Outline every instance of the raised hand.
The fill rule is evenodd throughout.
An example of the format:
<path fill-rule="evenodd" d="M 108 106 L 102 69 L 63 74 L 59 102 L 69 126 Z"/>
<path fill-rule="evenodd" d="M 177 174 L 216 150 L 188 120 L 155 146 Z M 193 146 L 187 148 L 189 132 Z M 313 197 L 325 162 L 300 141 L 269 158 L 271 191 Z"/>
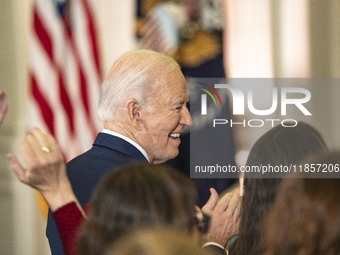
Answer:
<path fill-rule="evenodd" d="M 54 211 L 60 207 L 72 201 L 76 201 L 76 199 L 66 173 L 66 168 L 62 153 L 56 141 L 50 134 L 43 133 L 40 129 L 36 128 L 27 133 L 20 145 L 20 149 L 24 160 L 24 165 L 19 161 L 16 155 L 12 154 L 7 155 L 11 168 L 17 177 L 21 182 L 26 184 L 41 192 L 41 193 L 49 205 L 52 211 Z"/>
<path fill-rule="evenodd" d="M 239 194 L 239 188 L 234 188 L 233 190 L 227 193 L 221 198 L 219 200 L 218 194 L 215 189 L 210 189 L 211 196 L 207 203 L 202 207 L 202 211 L 207 214 L 211 216 L 210 227 L 207 234 L 204 237 L 206 242 L 214 242 L 219 244 L 225 247 L 227 242 L 230 238 L 238 233 L 239 220 L 240 212 L 241 198 Z"/>

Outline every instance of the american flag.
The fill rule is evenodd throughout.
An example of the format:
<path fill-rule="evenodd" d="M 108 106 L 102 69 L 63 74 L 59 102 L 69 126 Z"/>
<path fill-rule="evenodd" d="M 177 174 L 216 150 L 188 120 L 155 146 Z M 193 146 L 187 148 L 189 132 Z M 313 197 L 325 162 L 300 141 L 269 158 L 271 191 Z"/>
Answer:
<path fill-rule="evenodd" d="M 94 16 L 92 12 L 91 0 L 34 0 L 32 23 L 32 29 L 30 41 L 29 77 L 30 83 L 29 116 L 29 125 L 33 127 L 37 126 L 51 133 L 58 140 L 67 160 L 72 158 L 89 148 L 100 126 L 96 116 L 96 109 L 99 98 L 99 93 L 101 78 L 101 71 Z"/>

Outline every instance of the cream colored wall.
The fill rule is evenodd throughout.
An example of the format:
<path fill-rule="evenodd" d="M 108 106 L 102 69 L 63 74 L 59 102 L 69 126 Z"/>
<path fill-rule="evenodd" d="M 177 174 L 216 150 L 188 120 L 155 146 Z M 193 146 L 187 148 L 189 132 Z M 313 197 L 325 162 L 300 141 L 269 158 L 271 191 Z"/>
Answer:
<path fill-rule="evenodd" d="M 1 254 L 25 254 L 25 251 L 29 251 L 34 249 L 35 242 L 29 242 L 31 238 L 35 238 L 37 218 L 32 214 L 31 205 L 34 196 L 30 190 L 17 186 L 13 179 L 10 171 L 7 166 L 4 155 L 8 152 L 14 150 L 13 145 L 18 143 L 18 139 L 24 131 L 24 123 L 23 118 L 24 114 L 27 83 L 25 65 L 27 54 L 25 43 L 27 40 L 27 30 L 25 24 L 27 18 L 29 3 L 25 1 L 21 3 L 19 8 L 19 1 L 0 1 L 1 16 L 0 29 L 0 79 L 1 87 L 6 93 L 10 109 L 5 122 L 0 131 L 1 147 L 0 169 L 1 194 L 0 207 L 1 231 L 0 246 Z M 23 235 L 27 238 L 22 239 Z"/>
<path fill-rule="evenodd" d="M 253 6 L 246 1 L 224 0 L 227 16 L 225 24 L 228 32 L 226 36 L 226 49 L 225 60 L 227 64 L 227 72 L 230 77 L 303 78 L 315 78 L 319 77 L 328 78 L 340 77 L 340 1 L 336 0 L 317 1 L 303 0 L 281 0 L 277 1 L 265 0 L 259 0 Z M 340 148 L 340 136 L 337 128 L 340 124 L 337 112 L 340 106 L 339 100 L 340 96 L 340 85 L 338 86 L 321 86 L 311 89 L 313 100 L 311 107 L 313 113 L 321 118 L 312 117 L 306 120 L 320 131 L 331 148 Z M 260 129 L 237 127 L 235 131 L 237 149 L 244 151 L 249 151 L 253 144 L 266 129 Z M 253 56 L 250 62 L 249 56 Z M 244 164 L 244 155 L 242 162 Z"/>
<path fill-rule="evenodd" d="M 92 0 L 95 9 L 97 14 L 97 19 L 100 30 L 100 38 L 102 50 L 102 61 L 104 74 L 106 75 L 114 61 L 118 57 L 124 52 L 136 48 L 135 36 L 134 32 L 135 26 L 134 19 L 135 15 L 134 6 L 135 0 L 126 0 L 122 1 L 116 0 Z"/>
<path fill-rule="evenodd" d="M 327 0 L 325 1 L 310 1 L 310 33 L 311 49 L 310 53 L 311 57 L 311 77 L 327 77 L 340 78 L 340 1 L 336 0 Z M 326 105 L 318 101 L 314 106 L 314 111 L 323 116 L 322 120 L 313 119 L 315 126 L 325 134 L 327 142 L 331 147 L 340 149 L 340 135 L 339 131 L 340 121 L 339 117 L 340 101 L 340 83 L 330 87 L 320 86 L 313 92 L 324 102 L 330 102 Z"/>
<path fill-rule="evenodd" d="M 39 210 L 37 203 L 37 194 L 29 188 L 24 186 L 16 180 L 9 169 L 4 155 L 11 151 L 16 151 L 25 131 L 25 112 L 27 93 L 27 72 L 28 36 L 30 24 L 30 14 L 33 0 L 2 0 L 0 4 L 0 86 L 6 93 L 10 109 L 5 122 L 0 130 L 0 232 L 0 254 L 9 255 L 31 255 L 50 254 L 45 233 L 46 220 Z M 100 39 L 101 43 L 103 71 L 107 73 L 115 58 L 125 51 L 135 48 L 133 19 L 134 13 L 134 0 L 121 1 L 115 0 L 93 0 L 93 6 L 97 17 L 100 30 Z"/>
<path fill-rule="evenodd" d="M 290 46 L 296 45 L 296 51 L 285 51 L 287 45 L 281 35 L 281 43 L 277 50 L 281 52 L 280 56 L 277 60 L 276 77 L 296 77 L 319 78 L 340 78 L 340 1 L 336 0 L 317 1 L 303 0 L 297 2 L 293 0 L 280 0 L 277 8 L 281 11 L 283 6 L 289 3 L 284 13 L 281 13 L 281 32 L 286 24 L 290 24 L 287 30 L 286 38 L 291 42 Z M 340 106 L 340 84 L 331 86 L 312 86 L 311 91 L 314 103 L 311 106 L 311 110 L 316 117 L 312 117 L 307 121 L 321 132 L 330 148 L 335 149 L 340 149 L 340 136 L 338 129 L 340 122 L 338 115 L 338 110 Z M 295 19 L 295 23 L 291 21 Z"/>

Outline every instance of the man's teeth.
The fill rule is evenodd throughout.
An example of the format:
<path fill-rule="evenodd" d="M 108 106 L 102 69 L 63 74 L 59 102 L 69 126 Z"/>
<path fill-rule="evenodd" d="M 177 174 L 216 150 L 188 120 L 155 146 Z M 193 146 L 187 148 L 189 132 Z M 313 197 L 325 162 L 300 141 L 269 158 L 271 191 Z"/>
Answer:
<path fill-rule="evenodd" d="M 170 134 L 170 137 L 173 138 L 179 138 L 180 137 L 180 133 L 175 133 L 177 134 Z"/>

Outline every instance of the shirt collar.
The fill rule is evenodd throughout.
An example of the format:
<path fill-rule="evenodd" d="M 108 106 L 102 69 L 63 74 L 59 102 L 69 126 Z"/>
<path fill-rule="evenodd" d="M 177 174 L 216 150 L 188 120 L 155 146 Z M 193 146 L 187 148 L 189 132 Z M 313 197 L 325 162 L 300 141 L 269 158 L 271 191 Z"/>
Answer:
<path fill-rule="evenodd" d="M 104 129 L 100 132 L 104 133 L 118 137 L 133 145 L 135 147 L 141 152 L 148 161 L 149 163 L 150 161 L 149 157 L 146 152 L 141 146 L 131 139 L 121 134 L 108 129 Z"/>

